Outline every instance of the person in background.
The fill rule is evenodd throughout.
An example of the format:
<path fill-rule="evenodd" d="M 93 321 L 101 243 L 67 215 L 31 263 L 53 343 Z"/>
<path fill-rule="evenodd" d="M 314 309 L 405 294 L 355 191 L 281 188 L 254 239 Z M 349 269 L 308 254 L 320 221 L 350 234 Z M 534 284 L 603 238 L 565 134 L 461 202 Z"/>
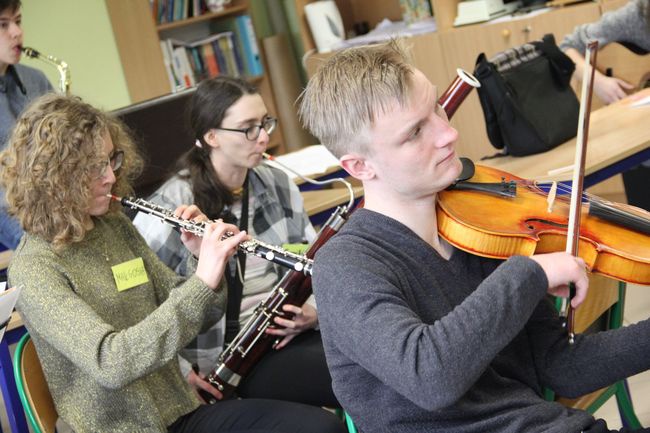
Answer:
<path fill-rule="evenodd" d="M 179 277 L 157 258 L 109 194 L 122 195 L 130 192 L 130 183 L 141 165 L 133 143 L 117 120 L 74 97 L 50 94 L 37 99 L 18 120 L 7 148 L 0 155 L 0 182 L 6 190 L 9 209 L 26 231 L 10 263 L 9 278 L 12 284 L 23 288 L 17 307 L 34 342 L 58 415 L 78 433 L 115 432 L 207 433 L 212 432 L 310 432 L 319 433 L 344 432 L 343 424 L 332 414 L 316 407 L 270 400 L 230 400 L 214 405 L 202 405 L 179 371 L 176 353 L 210 323 L 210 310 L 223 307 L 227 295 L 221 281 L 228 258 L 235 253 L 238 244 L 248 238 L 245 232 L 220 221 L 208 225 L 202 238 L 184 232 L 181 239 L 191 252 L 187 278 Z M 181 205 L 175 211 L 179 217 L 203 222 L 207 219 L 196 206 Z M 226 230 L 235 234 L 222 240 Z"/>
<path fill-rule="evenodd" d="M 650 52 L 650 0 L 631 0 L 624 6 L 616 10 L 605 13 L 598 22 L 578 25 L 572 34 L 566 35 L 559 46 L 576 64 L 574 75 L 578 80 L 582 79 L 585 64 L 584 55 L 587 44 L 590 40 L 598 40 L 600 49 L 612 42 L 631 44 L 646 52 Z M 634 88 L 637 83 L 628 83 L 618 78 L 606 76 L 596 69 L 594 80 L 594 91 L 606 105 L 626 97 L 626 92 Z"/>
<path fill-rule="evenodd" d="M 30 67 L 18 64 L 22 55 L 23 33 L 21 26 L 22 17 L 20 0 L 0 0 L 0 150 L 6 146 L 6 142 L 17 118 L 29 102 L 37 97 L 53 90 L 50 83 L 42 72 Z M 22 235 L 22 231 L 18 222 L 7 215 L 4 196 L 0 190 L 0 244 L 10 249 L 15 249 Z"/>
<path fill-rule="evenodd" d="M 458 179 L 462 166 L 454 150 L 459 133 L 451 127 L 438 99 L 438 90 L 421 71 L 408 64 L 404 50 L 396 42 L 353 48 L 337 52 L 319 67 L 301 96 L 299 112 L 303 125 L 337 157 L 345 170 L 363 183 L 365 203 L 315 255 L 313 285 L 319 310 L 321 332 L 336 396 L 362 431 L 377 433 L 437 433 L 608 432 L 606 424 L 585 411 L 568 408 L 542 397 L 545 386 L 560 395 L 572 397 L 588 393 L 650 368 L 650 319 L 629 327 L 591 335 L 578 335 L 571 346 L 566 330 L 548 295 L 568 296 L 567 284 L 575 283 L 576 295 L 570 303 L 577 308 L 586 296 L 588 283 L 584 260 L 562 252 L 497 260 L 475 256 L 456 248 L 439 235 L 436 208 L 437 195 Z"/>
<path fill-rule="evenodd" d="M 301 195 L 293 182 L 283 171 L 260 164 L 278 120 L 270 116 L 262 98 L 255 87 L 246 80 L 224 76 L 202 81 L 191 100 L 189 108 L 190 126 L 196 141 L 180 162 L 180 169 L 149 198 L 155 203 L 171 209 L 182 203 L 196 203 L 210 219 L 222 218 L 246 230 L 255 238 L 273 245 L 311 241 L 315 239 L 315 232 L 305 213 Z M 243 379 L 237 390 L 240 397 L 259 397 L 293 401 L 321 406 L 337 407 L 338 403 L 331 389 L 331 380 L 326 364 L 319 332 L 315 330 L 318 324 L 317 311 L 309 301 L 302 306 L 284 305 L 284 311 L 294 315 L 293 319 L 276 317 L 274 326 L 265 332 L 278 337 L 279 342 L 274 350 L 264 356 L 251 373 Z M 243 267 L 232 258 L 226 272 L 229 290 L 239 287 L 241 302 L 229 302 L 228 308 L 235 310 L 230 323 L 225 326 L 231 336 L 249 319 L 257 305 L 266 298 L 286 269 L 254 256 L 248 256 Z M 181 366 L 191 384 L 221 398 L 221 394 L 203 379 L 214 368 L 224 345 L 224 326 L 223 322 L 197 338 L 182 354 Z M 156 222 L 151 216 L 141 213 L 134 218 L 134 224 L 150 246 L 163 261 L 182 275 L 186 274 L 185 265 L 188 253 L 182 246 L 178 233 Z M 190 368 L 191 364 L 199 365 L 199 375 Z M 228 297 L 236 300 L 232 290 Z"/>
<path fill-rule="evenodd" d="M 600 49 L 608 44 L 615 42 L 630 44 L 643 51 L 650 52 L 650 0 L 631 0 L 624 6 L 616 10 L 603 14 L 600 20 L 596 22 L 577 26 L 572 34 L 566 36 L 559 46 L 576 64 L 575 77 L 581 81 L 585 65 L 584 54 L 588 40 L 598 40 Z M 650 160 L 623 173 L 623 177 L 628 203 L 650 211 L 650 193 L 647 187 L 647 183 L 650 178 Z M 610 104 L 626 96 L 626 93 L 640 83 L 628 83 L 616 77 L 608 77 L 596 69 L 594 77 L 594 91 L 605 104 Z"/>

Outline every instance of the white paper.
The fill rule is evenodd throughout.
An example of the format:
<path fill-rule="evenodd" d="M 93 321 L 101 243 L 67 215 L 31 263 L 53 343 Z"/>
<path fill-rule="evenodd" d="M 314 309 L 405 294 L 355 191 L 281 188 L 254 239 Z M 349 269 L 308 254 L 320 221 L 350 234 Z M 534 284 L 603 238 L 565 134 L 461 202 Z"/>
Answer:
<path fill-rule="evenodd" d="M 304 176 L 315 175 L 326 172 L 331 167 L 336 166 L 340 166 L 337 158 L 332 154 L 322 145 L 311 145 L 300 150 L 275 157 L 278 162 L 288 167 Z M 282 170 L 292 179 L 298 176 L 273 161 L 266 161 L 266 163 Z"/>
<path fill-rule="evenodd" d="M 0 323 L 6 322 L 10 317 L 12 313 L 17 300 L 20 294 L 21 287 L 14 287 L 0 293 Z M 6 326 L 0 329 L 0 340 L 2 339 L 6 330 Z"/>
<path fill-rule="evenodd" d="M 411 36 L 424 33 L 435 32 L 437 29 L 435 18 L 432 17 L 417 21 L 408 26 L 405 21 L 392 22 L 386 18 L 378 24 L 375 29 L 364 35 L 344 40 L 335 46 L 334 49 L 338 49 L 361 45 L 365 45 L 387 41 L 394 38 Z"/>
<path fill-rule="evenodd" d="M 650 95 L 648 95 L 644 97 L 635 101 L 631 104 L 629 105 L 632 107 L 638 107 L 650 105 Z"/>

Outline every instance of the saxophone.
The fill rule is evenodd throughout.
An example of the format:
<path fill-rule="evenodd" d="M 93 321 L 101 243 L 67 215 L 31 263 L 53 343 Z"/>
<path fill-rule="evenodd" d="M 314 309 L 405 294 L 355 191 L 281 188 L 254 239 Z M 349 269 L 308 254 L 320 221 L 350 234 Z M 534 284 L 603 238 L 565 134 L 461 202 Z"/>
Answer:
<path fill-rule="evenodd" d="M 29 47 L 22 47 L 22 50 L 27 57 L 38 59 L 56 67 L 59 73 L 59 88 L 62 94 L 70 95 L 70 89 L 71 81 L 69 67 L 65 61 L 60 60 L 53 56 L 49 55 L 45 55 L 34 49 Z"/>

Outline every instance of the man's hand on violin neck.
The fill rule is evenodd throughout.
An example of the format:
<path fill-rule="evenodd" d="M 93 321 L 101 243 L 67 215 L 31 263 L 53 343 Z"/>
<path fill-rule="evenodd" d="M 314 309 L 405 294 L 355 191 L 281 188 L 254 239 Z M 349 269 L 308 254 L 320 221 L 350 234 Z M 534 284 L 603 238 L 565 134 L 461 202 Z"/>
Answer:
<path fill-rule="evenodd" d="M 541 254 L 532 256 L 531 259 L 535 261 L 541 266 L 547 277 L 549 285 L 547 291 L 550 295 L 565 297 L 569 297 L 569 283 L 575 283 L 576 292 L 571 302 L 573 308 L 577 307 L 586 299 L 588 288 L 588 279 L 584 260 L 578 257 L 575 257 L 565 252 L 555 252 L 557 253 Z"/>

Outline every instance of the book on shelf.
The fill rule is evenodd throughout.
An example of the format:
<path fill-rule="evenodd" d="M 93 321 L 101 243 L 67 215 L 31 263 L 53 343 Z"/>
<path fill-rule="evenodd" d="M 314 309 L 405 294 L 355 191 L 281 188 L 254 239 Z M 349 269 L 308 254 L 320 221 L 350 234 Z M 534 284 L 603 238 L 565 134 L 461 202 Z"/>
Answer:
<path fill-rule="evenodd" d="M 203 0 L 150 0 L 150 5 L 153 17 L 157 24 L 161 24 L 189 18 L 201 15 L 209 11 L 206 2 Z"/>
<path fill-rule="evenodd" d="M 234 17 L 220 20 L 215 23 L 215 28 L 223 32 L 229 31 L 233 33 L 232 46 L 236 62 L 240 71 L 244 71 L 242 75 L 249 76 L 261 76 L 264 72 L 259 47 L 250 16 L 246 15 L 241 15 Z"/>
<path fill-rule="evenodd" d="M 222 74 L 236 77 L 260 75 L 251 73 L 246 67 L 237 37 L 233 31 L 223 31 L 200 39 L 188 42 L 171 38 L 161 41 L 161 49 L 163 49 L 163 59 L 168 52 L 169 62 L 168 74 L 173 91 L 182 88 L 194 85 L 204 79 L 213 77 Z M 168 67 L 166 59 L 164 66 Z M 176 86 L 172 85 L 172 79 Z"/>
<path fill-rule="evenodd" d="M 193 87 L 196 83 L 193 71 L 190 65 L 188 56 L 186 48 L 182 46 L 177 46 L 179 47 L 174 48 L 172 54 L 173 62 L 173 66 L 174 70 L 181 79 L 181 82 L 184 88 Z"/>
<path fill-rule="evenodd" d="M 211 44 L 204 44 L 200 46 L 207 69 L 209 78 L 215 77 L 219 75 L 220 71 L 214 51 Z"/>
<path fill-rule="evenodd" d="M 207 78 L 207 70 L 206 70 L 202 59 L 196 47 L 186 47 L 186 52 L 191 70 L 193 73 L 195 80 L 195 82 L 199 82 L 206 78 Z"/>
<path fill-rule="evenodd" d="M 250 16 L 246 15 L 241 15 L 234 18 L 236 23 L 237 35 L 241 45 L 245 61 L 250 76 L 258 76 L 264 74 L 261 57 L 256 35 L 252 23 Z"/>
<path fill-rule="evenodd" d="M 235 57 L 233 43 L 233 36 L 232 32 L 223 33 L 224 37 L 220 38 L 217 40 L 225 61 L 227 74 L 234 77 L 238 77 L 244 73 L 239 70 Z"/>
<path fill-rule="evenodd" d="M 160 45 L 166 72 L 171 89 L 174 90 L 181 86 L 181 82 L 174 70 L 171 52 L 171 46 L 168 40 L 160 40 Z"/>

